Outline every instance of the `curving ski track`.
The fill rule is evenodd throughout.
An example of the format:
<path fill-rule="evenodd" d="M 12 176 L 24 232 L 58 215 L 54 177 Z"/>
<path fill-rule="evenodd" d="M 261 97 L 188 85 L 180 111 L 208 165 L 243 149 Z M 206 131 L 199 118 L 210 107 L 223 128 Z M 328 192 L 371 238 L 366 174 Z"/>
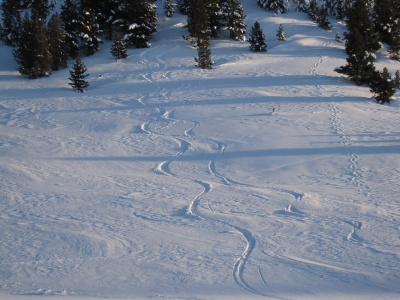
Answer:
<path fill-rule="evenodd" d="M 185 210 L 184 216 L 197 220 L 213 222 L 220 224 L 234 231 L 244 240 L 246 244 L 242 253 L 237 259 L 233 265 L 232 276 L 235 283 L 240 287 L 251 293 L 261 296 L 277 299 L 287 299 L 274 296 L 260 291 L 247 282 L 244 275 L 246 265 L 252 253 L 256 246 L 256 239 L 253 233 L 246 229 L 233 224 L 229 222 L 201 214 L 198 209 L 201 201 L 205 195 L 212 191 L 212 184 L 200 179 L 190 181 L 202 186 L 202 191 L 192 199 Z M 157 113 L 155 117 L 148 121 L 143 123 L 141 127 L 142 132 L 162 138 L 174 139 L 178 144 L 178 151 L 175 155 L 174 159 L 157 163 L 152 171 L 157 174 L 169 176 L 175 176 L 170 169 L 170 164 L 178 159 L 188 151 L 192 144 L 183 138 L 178 138 L 172 135 L 169 135 L 150 129 L 151 125 L 157 123 L 162 124 L 167 120 L 174 124 L 174 114 L 178 107 L 168 112 L 165 108 L 156 107 Z M 249 187 L 249 185 L 237 182 L 219 173 L 216 167 L 216 162 L 224 153 L 227 146 L 224 142 L 213 139 L 208 139 L 208 142 L 216 146 L 216 151 L 207 165 L 208 173 L 219 180 L 224 186 L 230 186 Z M 193 120 L 184 120 L 193 124 L 190 128 L 184 131 L 181 136 L 192 139 L 196 138 L 194 131 L 200 126 L 200 122 Z M 157 71 L 165 69 L 165 63 L 161 58 L 165 53 L 156 55 L 157 61 L 155 64 L 150 64 L 150 68 L 155 68 Z M 153 48 L 143 52 L 140 57 L 143 63 L 148 63 L 146 56 L 152 50 L 157 50 Z M 266 281 L 259 268 L 258 272 L 262 282 L 267 286 Z M 152 81 L 150 74 L 144 75 L 145 80 Z M 209 200 L 207 205 L 210 212 L 213 213 Z M 156 96 L 160 89 L 159 87 L 156 92 L 152 93 L 152 96 Z M 142 99 L 140 102 L 146 106 L 146 102 Z M 161 93 L 161 97 L 166 97 L 166 94 Z"/>

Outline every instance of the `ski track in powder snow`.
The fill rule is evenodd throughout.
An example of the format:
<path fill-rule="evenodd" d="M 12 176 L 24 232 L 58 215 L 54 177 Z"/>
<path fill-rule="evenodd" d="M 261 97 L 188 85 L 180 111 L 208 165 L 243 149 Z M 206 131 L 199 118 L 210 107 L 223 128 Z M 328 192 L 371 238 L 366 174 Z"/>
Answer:
<path fill-rule="evenodd" d="M 248 230 L 221 220 L 203 216 L 197 209 L 203 196 L 212 191 L 212 185 L 202 180 L 197 179 L 192 181 L 198 184 L 203 188 L 202 192 L 193 198 L 186 210 L 186 216 L 200 220 L 205 220 L 220 223 L 227 227 L 232 229 L 240 235 L 246 242 L 246 246 L 243 252 L 233 266 L 233 277 L 236 284 L 252 293 L 275 298 L 274 296 L 266 294 L 255 289 L 244 279 L 244 275 L 245 265 L 256 245 L 256 240 L 253 234 Z M 180 108 L 177 108 L 172 111 L 167 111 L 162 108 L 157 108 L 158 114 L 149 121 L 146 122 L 141 126 L 142 130 L 149 134 L 157 135 L 161 138 L 171 138 L 177 141 L 179 145 L 179 151 L 175 156 L 175 160 L 186 153 L 192 144 L 184 139 L 157 133 L 154 130 L 150 130 L 151 124 L 167 122 L 173 125 L 174 121 L 173 117 L 175 112 Z M 218 173 L 215 165 L 218 158 L 222 156 L 226 148 L 226 144 L 222 142 L 214 140 L 209 140 L 218 147 L 216 152 L 208 164 L 209 173 L 220 180 L 225 185 L 249 186 L 234 181 Z M 164 161 L 157 164 L 153 171 L 158 174 L 163 175 L 174 176 L 169 166 L 174 160 L 174 159 L 168 161 Z M 182 136 L 192 138 L 196 137 L 194 130 L 201 126 L 200 122 L 190 120 L 194 125 L 183 132 Z M 153 51 L 162 53 L 157 55 L 157 63 L 155 69 L 163 69 L 165 64 L 161 57 L 164 55 L 158 46 Z M 148 61 L 145 56 L 149 55 L 150 50 L 141 53 L 141 60 Z M 156 91 L 151 97 L 158 97 Z M 208 208 L 212 211 L 209 202 L 207 202 Z M 145 77 L 150 81 L 149 77 Z"/>

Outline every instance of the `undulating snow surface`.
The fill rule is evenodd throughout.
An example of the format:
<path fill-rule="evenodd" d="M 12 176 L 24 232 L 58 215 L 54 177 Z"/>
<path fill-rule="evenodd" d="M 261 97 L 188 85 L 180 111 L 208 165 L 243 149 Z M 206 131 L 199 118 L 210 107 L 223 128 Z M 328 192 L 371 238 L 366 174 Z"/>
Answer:
<path fill-rule="evenodd" d="M 104 43 L 99 54 L 82 59 L 88 68 L 90 86 L 84 94 L 74 93 L 68 85 L 68 69 L 57 72 L 47 79 L 29 80 L 19 75 L 10 48 L 1 45 L 0 88 L 0 298 L 16 300 L 67 297 L 71 299 L 105 298 L 164 299 L 400 299 L 400 113 L 398 99 L 388 106 L 373 103 L 368 87 L 357 87 L 335 72 L 334 68 L 345 64 L 344 45 L 335 41 L 336 31 L 343 32 L 344 24 L 332 19 L 334 29 L 328 33 L 319 29 L 300 12 L 276 16 L 257 7 L 256 1 L 243 1 L 249 29 L 258 19 L 266 36 L 269 52 L 251 54 L 248 43 L 229 40 L 226 33 L 212 42 L 211 49 L 216 68 L 204 71 L 195 67 L 193 58 L 198 53 L 180 36 L 187 35 L 184 16 L 176 14 L 170 19 L 163 19 L 160 0 L 160 25 L 149 49 L 130 49 L 128 59 L 115 61 L 109 52 L 111 42 Z M 393 74 L 400 64 L 389 60 L 384 49 L 378 56 L 377 67 L 387 66 Z M 275 35 L 281 22 L 288 41 L 279 43 Z"/>

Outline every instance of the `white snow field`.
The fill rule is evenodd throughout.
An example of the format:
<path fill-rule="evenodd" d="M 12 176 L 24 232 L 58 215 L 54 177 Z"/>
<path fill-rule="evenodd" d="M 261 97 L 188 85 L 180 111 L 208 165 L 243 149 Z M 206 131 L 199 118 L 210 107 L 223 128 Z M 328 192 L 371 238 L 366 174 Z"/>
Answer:
<path fill-rule="evenodd" d="M 90 86 L 83 94 L 73 92 L 68 83 L 69 69 L 56 72 L 49 78 L 30 80 L 19 75 L 10 48 L 1 45 L 0 91 L 0 299 L 251 299 L 400 299 L 400 123 L 399 92 L 391 104 L 380 105 L 373 102 L 368 87 L 358 87 L 332 70 L 345 64 L 344 45 L 335 41 L 335 33 L 345 31 L 344 23 L 331 19 L 334 29 L 328 32 L 319 29 L 304 14 L 293 12 L 277 16 L 259 8 L 254 0 L 244 1 L 248 33 L 255 20 L 260 22 L 267 39 L 268 53 L 251 53 L 248 43 L 229 40 L 226 32 L 212 41 L 211 50 L 215 65 L 213 70 L 201 70 L 193 65 L 197 52 L 184 39 L 186 17 L 178 14 L 169 19 L 163 18 L 162 3 L 158 0 L 160 25 L 149 49 L 130 49 L 128 59 L 116 61 L 110 54 L 111 41 L 103 44 L 100 54 L 82 58 L 88 69 Z M 382 48 L 376 64 L 381 69 L 386 65 L 393 74 L 400 67 L 400 62 L 390 61 Z M 276 31 L 282 22 L 287 42 L 276 42 Z"/>

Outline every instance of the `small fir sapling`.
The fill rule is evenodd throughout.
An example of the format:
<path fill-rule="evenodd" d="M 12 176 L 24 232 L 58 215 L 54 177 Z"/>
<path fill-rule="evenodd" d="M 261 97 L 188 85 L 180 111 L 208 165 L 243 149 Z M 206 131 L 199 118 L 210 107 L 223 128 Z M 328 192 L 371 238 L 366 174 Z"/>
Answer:
<path fill-rule="evenodd" d="M 83 93 L 83 89 L 88 88 L 89 84 L 85 79 L 85 78 L 90 75 L 86 73 L 87 69 L 83 62 L 81 60 L 79 55 L 75 58 L 75 62 L 72 68 L 73 69 L 69 71 L 70 75 L 69 80 L 72 81 L 68 83 L 75 91 Z"/>
<path fill-rule="evenodd" d="M 276 36 L 277 36 L 279 42 L 280 41 L 286 41 L 285 33 L 284 32 L 283 26 L 284 25 L 280 24 L 279 28 L 278 28 Z"/>

